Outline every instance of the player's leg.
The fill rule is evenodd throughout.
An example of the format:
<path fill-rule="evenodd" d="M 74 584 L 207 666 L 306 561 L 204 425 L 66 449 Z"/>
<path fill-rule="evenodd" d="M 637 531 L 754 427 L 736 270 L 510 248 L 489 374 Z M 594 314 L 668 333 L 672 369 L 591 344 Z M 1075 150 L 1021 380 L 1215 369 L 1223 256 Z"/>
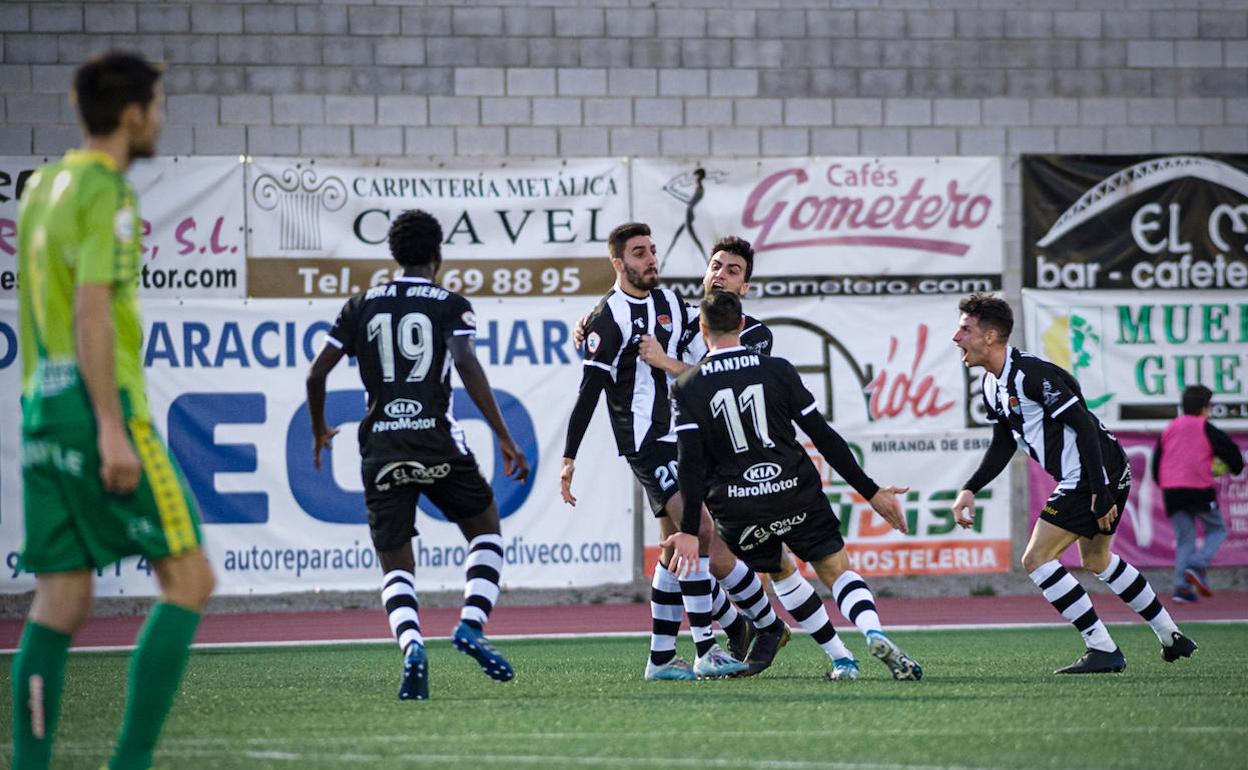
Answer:
<path fill-rule="evenodd" d="M 645 675 L 646 679 L 670 679 L 685 680 L 695 678 L 691 664 L 676 656 L 676 647 L 680 624 L 684 611 L 680 583 L 669 569 L 671 556 L 669 552 L 666 556 L 661 555 L 652 577 L 650 603 L 652 625 L 651 629 L 650 650 Z M 660 528 L 661 538 L 677 530 L 661 509 L 656 515 Z"/>
<path fill-rule="evenodd" d="M 859 678 L 858 664 L 853 655 L 837 634 L 830 621 L 826 608 L 809 582 L 797 571 L 796 565 L 786 556 L 770 574 L 774 590 L 783 605 L 800 625 L 824 651 L 832 662 L 832 668 L 827 677 L 834 680 Z"/>
<path fill-rule="evenodd" d="M 702 524 L 701 531 L 710 533 L 710 573 L 726 591 L 729 598 L 760 633 L 781 634 L 783 624 L 773 610 L 770 601 L 756 573 L 737 557 L 719 535 L 715 528 L 709 512 L 704 506 L 702 512 Z"/>

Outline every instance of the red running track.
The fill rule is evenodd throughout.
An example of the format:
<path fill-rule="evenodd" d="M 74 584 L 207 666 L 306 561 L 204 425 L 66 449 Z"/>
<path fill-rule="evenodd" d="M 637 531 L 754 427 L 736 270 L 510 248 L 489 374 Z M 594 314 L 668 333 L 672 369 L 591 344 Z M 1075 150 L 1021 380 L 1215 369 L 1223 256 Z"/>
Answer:
<path fill-rule="evenodd" d="M 374 610 L 213 614 L 205 615 L 196 639 L 197 644 L 285 643 L 371 640 L 384 641 L 392 638 L 381 607 Z M 1064 621 L 1040 595 L 940 598 L 882 598 L 877 601 L 886 628 L 925 626 L 992 626 L 1016 624 L 1041 624 L 1064 625 Z M 490 619 L 489 632 L 492 637 L 546 634 L 648 633 L 650 623 L 648 603 L 620 604 L 532 606 L 500 606 Z M 1196 604 L 1165 603 L 1178 623 L 1201 621 L 1248 621 L 1248 592 L 1221 592 Z M 144 617 L 127 616 L 91 618 L 75 638 L 76 647 L 125 647 L 133 644 Z M 422 625 L 428 637 L 449 636 L 458 620 L 458 608 L 433 608 L 421 610 Z M 1105 622 L 1138 622 L 1138 616 L 1123 603 L 1104 593 L 1093 596 L 1098 613 Z M 17 646 L 23 621 L 16 619 L 0 619 L 0 651 L 10 651 Z M 831 613 L 844 626 L 838 613 Z"/>

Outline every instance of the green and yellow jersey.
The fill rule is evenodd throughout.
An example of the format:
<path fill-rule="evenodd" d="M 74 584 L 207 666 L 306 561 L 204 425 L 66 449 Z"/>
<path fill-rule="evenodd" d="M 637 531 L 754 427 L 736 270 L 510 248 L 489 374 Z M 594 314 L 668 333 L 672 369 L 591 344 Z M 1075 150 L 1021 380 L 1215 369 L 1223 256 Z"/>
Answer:
<path fill-rule="evenodd" d="M 60 161 L 44 166 L 31 177 L 24 190 L 18 221 L 18 262 L 21 278 L 19 291 L 22 368 L 23 429 L 29 430 L 94 420 L 91 405 L 79 372 L 74 323 L 76 287 L 89 283 L 112 286 L 112 317 L 115 333 L 115 374 L 125 418 L 150 419 L 141 357 L 142 329 L 137 293 L 141 264 L 141 225 L 135 192 L 108 155 L 96 151 L 70 151 Z"/>

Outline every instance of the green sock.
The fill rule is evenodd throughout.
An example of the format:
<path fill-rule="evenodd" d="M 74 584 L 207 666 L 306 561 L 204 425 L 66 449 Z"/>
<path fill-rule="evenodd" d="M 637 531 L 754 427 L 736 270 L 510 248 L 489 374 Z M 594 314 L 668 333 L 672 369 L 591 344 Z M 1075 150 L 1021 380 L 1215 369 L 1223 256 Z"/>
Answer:
<path fill-rule="evenodd" d="M 12 668 L 13 714 L 13 770 L 44 770 L 49 767 L 54 736 L 59 716 L 65 669 L 71 636 L 48 628 L 28 620 Z"/>
<path fill-rule="evenodd" d="M 154 749 L 166 718 L 173 704 L 189 655 L 189 648 L 200 619 L 199 613 L 168 603 L 157 603 L 140 633 L 137 646 L 131 658 L 125 714 L 118 742 L 109 763 L 110 770 L 148 770 L 151 766 Z"/>

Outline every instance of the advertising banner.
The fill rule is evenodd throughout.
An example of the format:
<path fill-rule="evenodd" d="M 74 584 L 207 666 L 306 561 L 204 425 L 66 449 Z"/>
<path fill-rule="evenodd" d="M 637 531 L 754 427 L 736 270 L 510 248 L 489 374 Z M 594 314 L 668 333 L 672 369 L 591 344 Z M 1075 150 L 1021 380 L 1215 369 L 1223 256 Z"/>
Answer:
<path fill-rule="evenodd" d="M 1165 510 L 1162 492 L 1153 482 L 1150 468 L 1159 433 L 1116 433 L 1130 459 L 1133 480 L 1129 503 L 1114 538 L 1114 551 L 1136 567 L 1174 568 L 1175 540 L 1173 529 Z M 1213 566 L 1248 566 L 1248 470 L 1236 476 L 1226 474 L 1214 479 L 1219 503 L 1228 536 L 1213 560 Z M 1033 524 L 1056 483 L 1037 463 L 1029 460 L 1030 517 Z M 1248 434 L 1239 433 L 1231 436 L 1244 454 L 1248 457 Z M 1063 555 L 1062 562 L 1070 566 L 1079 565 L 1077 549 L 1072 548 Z"/>
<path fill-rule="evenodd" d="M 751 241 L 757 253 L 752 289 L 759 297 L 901 295 L 951 293 L 999 289 L 1002 266 L 1002 191 L 1000 161 L 996 158 L 809 158 L 692 162 L 642 158 L 633 162 L 633 216 L 653 227 L 665 278 L 700 276 L 705 271 L 711 245 L 722 236 L 735 235 Z M 690 284 L 682 294 L 696 297 L 701 289 Z"/>
<path fill-rule="evenodd" d="M 347 296 L 387 279 L 396 269 L 385 238 L 392 218 L 406 209 L 423 209 L 437 217 L 443 228 L 443 286 L 470 296 L 538 297 L 604 293 L 615 281 L 608 258 L 606 238 L 613 226 L 629 220 L 629 163 L 620 159 L 510 161 L 487 167 L 484 163 L 448 163 L 421 167 L 360 165 L 347 160 L 321 161 L 290 158 L 253 158 L 248 165 L 245 197 L 248 215 L 249 291 L 255 297 Z"/>
<path fill-rule="evenodd" d="M 1158 430 L 1177 413 L 1182 391 L 1189 385 L 1202 384 L 1213 390 L 1213 416 L 1231 430 L 1248 429 L 1248 297 L 1226 293 L 1199 292 L 1076 292 L 1022 290 L 1026 335 L 1025 350 L 1048 359 L 1071 372 L 1079 381 L 1088 406 L 1111 428 L 1130 430 Z"/>
<path fill-rule="evenodd" d="M 145 302 L 145 359 L 155 423 L 183 468 L 202 511 L 207 548 L 223 594 L 278 593 L 287 591 L 376 589 L 381 574 L 368 535 L 354 428 L 364 412 L 365 394 L 354 368 L 344 360 L 330 376 L 326 409 L 328 421 L 341 427 L 323 470 L 314 470 L 304 382 L 308 366 L 341 305 L 340 301 L 205 300 Z M 577 393 L 582 367 L 571 341 L 571 329 L 581 309 L 558 299 L 479 299 L 474 303 L 479 325 L 476 349 L 509 427 L 533 467 L 534 477 L 525 486 L 505 478 L 491 432 L 464 391 L 457 388 L 453 408 L 486 479 L 493 484 L 501 513 L 505 555 L 502 583 L 511 587 L 555 587 L 631 581 L 635 556 L 631 474 L 617 457 L 605 418 L 595 419 L 578 460 L 583 504 L 574 510 L 562 503 L 557 490 L 566 421 Z M 417 587 L 422 590 L 461 589 L 467 544 L 457 527 L 425 501 L 416 520 L 421 535 L 414 541 Z M 15 569 L 22 536 L 18 419 L 0 421 L 0 538 L 6 558 L 0 593 L 32 589 L 34 578 Z M 15 354 L 16 309 L 13 302 L 0 306 L 0 385 L 9 415 L 18 413 L 20 365 Z M 131 559 L 103 573 L 98 586 L 103 595 L 152 595 L 155 585 L 140 562 Z"/>
<path fill-rule="evenodd" d="M 242 297 L 246 295 L 243 198 L 244 168 L 238 157 L 164 157 L 135 162 L 127 174 L 139 199 L 139 207 L 143 220 L 143 265 L 140 275 L 140 291 L 143 297 L 189 298 Z M 52 158 L 24 157 L 0 157 L 0 299 L 16 297 L 18 200 L 31 175 Z"/>
<path fill-rule="evenodd" d="M 1244 290 L 1248 284 L 1248 155 L 1096 156 L 1022 156 L 1024 239 L 1024 287 L 1045 289 Z"/>

